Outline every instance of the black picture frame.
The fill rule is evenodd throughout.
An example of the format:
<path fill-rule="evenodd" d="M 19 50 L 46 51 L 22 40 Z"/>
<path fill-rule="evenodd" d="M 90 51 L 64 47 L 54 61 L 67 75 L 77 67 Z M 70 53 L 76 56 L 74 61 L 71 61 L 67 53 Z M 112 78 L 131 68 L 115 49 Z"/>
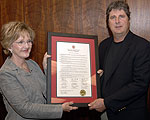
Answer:
<path fill-rule="evenodd" d="M 98 37 L 95 35 L 90 35 L 76 34 L 64 33 L 52 32 L 48 32 L 48 47 L 47 51 L 50 56 L 52 57 L 48 58 L 47 72 L 47 103 L 50 104 L 61 104 L 65 102 L 72 101 L 74 106 L 83 107 L 87 107 L 89 103 L 100 97 L 100 90 L 99 75 L 97 74 L 97 70 L 99 69 L 98 50 Z M 90 48 L 90 57 L 92 69 L 91 70 L 91 81 L 92 85 L 91 86 L 92 90 L 91 94 L 93 95 L 89 97 L 82 97 L 84 96 L 78 97 L 57 97 L 57 92 L 56 94 L 57 89 L 56 85 L 57 77 L 56 78 L 57 72 L 57 61 L 56 56 L 57 58 L 57 53 L 56 53 L 58 48 L 56 43 L 61 41 L 62 42 L 69 42 L 78 43 L 89 44 Z M 51 71 L 55 71 L 54 73 Z M 91 49 L 92 47 L 92 51 Z"/>

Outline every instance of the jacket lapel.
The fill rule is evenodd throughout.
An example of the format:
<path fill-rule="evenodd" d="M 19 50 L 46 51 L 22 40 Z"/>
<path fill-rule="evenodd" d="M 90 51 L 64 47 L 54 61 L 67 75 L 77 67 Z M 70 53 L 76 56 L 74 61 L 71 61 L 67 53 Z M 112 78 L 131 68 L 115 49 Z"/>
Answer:
<path fill-rule="evenodd" d="M 105 85 L 107 82 L 113 74 L 117 68 L 119 64 L 127 52 L 129 48 L 130 44 L 130 41 L 133 41 L 131 40 L 132 36 L 131 38 L 132 35 L 131 32 L 129 32 L 124 40 L 124 41 L 123 45 L 119 51 L 118 57 L 117 58 L 113 65 L 113 68 L 111 72 L 110 70 L 110 74 L 109 72 L 108 76 L 105 76 Z M 105 58 L 105 62 L 106 61 L 109 50 L 108 48 L 107 50 Z M 108 47 L 109 49 L 111 44 L 107 44 L 110 46 Z"/>

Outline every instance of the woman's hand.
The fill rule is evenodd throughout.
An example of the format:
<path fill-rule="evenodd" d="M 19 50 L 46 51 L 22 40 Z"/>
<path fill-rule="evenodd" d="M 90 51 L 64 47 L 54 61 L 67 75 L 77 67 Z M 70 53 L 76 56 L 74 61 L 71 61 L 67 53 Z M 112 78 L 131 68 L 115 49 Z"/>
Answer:
<path fill-rule="evenodd" d="M 67 102 L 62 104 L 63 111 L 70 112 L 71 110 L 75 110 L 79 108 L 77 107 L 69 106 L 73 104 L 73 102 Z"/>
<path fill-rule="evenodd" d="M 47 52 L 44 54 L 43 61 L 43 68 L 46 69 L 47 69 L 47 59 L 52 56 L 50 55 L 48 55 Z"/>

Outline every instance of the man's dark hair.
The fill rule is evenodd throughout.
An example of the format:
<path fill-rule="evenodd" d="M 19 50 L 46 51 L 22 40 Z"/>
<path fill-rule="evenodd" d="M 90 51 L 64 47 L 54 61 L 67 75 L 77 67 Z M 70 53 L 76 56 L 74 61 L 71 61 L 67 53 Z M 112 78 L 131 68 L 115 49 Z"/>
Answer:
<path fill-rule="evenodd" d="M 130 21 L 130 14 L 129 7 L 127 3 L 123 1 L 115 1 L 111 3 L 110 4 L 107 9 L 106 12 L 106 18 L 107 16 L 106 20 L 108 24 L 109 15 L 112 10 L 113 9 L 120 10 L 124 10 Z"/>

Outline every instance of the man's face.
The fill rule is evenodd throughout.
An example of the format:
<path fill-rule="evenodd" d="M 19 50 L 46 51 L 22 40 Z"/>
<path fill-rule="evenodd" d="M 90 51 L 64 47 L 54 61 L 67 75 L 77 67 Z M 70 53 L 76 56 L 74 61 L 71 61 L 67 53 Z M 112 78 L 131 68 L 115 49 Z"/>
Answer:
<path fill-rule="evenodd" d="M 122 35 L 124 35 L 122 36 L 126 35 L 129 30 L 129 28 L 130 24 L 129 19 L 124 10 L 122 10 L 112 9 L 109 15 L 108 26 L 109 24 L 110 29 L 115 37 L 115 35 Z"/>

